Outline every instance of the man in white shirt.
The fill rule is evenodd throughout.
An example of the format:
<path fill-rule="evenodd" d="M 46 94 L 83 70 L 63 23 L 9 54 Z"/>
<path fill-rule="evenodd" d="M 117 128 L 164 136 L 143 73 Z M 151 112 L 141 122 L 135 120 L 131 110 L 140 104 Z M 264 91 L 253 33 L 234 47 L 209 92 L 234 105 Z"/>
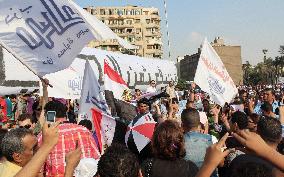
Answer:
<path fill-rule="evenodd" d="M 156 81 L 155 80 L 151 80 L 150 85 L 146 90 L 146 93 L 153 93 L 157 92 L 156 85 Z"/>

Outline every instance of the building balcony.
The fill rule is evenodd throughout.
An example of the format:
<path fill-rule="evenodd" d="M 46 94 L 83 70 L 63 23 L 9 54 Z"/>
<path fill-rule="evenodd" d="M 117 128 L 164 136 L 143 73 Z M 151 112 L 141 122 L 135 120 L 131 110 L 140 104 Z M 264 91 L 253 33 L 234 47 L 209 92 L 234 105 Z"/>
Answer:
<path fill-rule="evenodd" d="M 161 32 L 151 31 L 146 31 L 144 34 L 144 36 L 161 36 Z"/>

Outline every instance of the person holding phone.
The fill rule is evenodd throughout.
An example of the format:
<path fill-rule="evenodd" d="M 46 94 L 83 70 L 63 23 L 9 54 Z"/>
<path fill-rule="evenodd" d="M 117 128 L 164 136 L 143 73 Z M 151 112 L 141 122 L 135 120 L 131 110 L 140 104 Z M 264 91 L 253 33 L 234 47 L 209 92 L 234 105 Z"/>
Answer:
<path fill-rule="evenodd" d="M 44 108 L 45 110 L 45 117 L 47 121 L 51 124 L 54 122 L 60 122 L 59 129 L 59 140 L 57 144 L 54 148 L 50 153 L 45 163 L 46 167 L 46 171 L 45 172 L 47 177 L 51 177 L 55 176 L 60 177 L 64 177 L 65 169 L 65 158 L 67 153 L 72 149 L 76 149 L 76 141 L 78 142 L 78 146 L 82 149 L 82 158 L 89 158 L 98 159 L 100 156 L 96 143 L 93 137 L 91 132 L 86 128 L 80 125 L 69 123 L 66 116 L 67 111 L 67 107 L 59 101 L 54 100 L 47 103 Z M 39 137 L 39 144 L 41 144 L 42 139 L 40 134 Z"/>

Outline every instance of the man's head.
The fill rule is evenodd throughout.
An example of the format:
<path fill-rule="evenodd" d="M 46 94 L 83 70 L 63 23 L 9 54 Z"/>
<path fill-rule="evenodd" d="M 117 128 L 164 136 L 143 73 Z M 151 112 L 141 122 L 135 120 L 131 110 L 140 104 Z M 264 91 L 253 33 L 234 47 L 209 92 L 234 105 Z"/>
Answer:
<path fill-rule="evenodd" d="M 142 114 L 147 113 L 149 111 L 148 100 L 145 98 L 140 99 L 137 103 L 137 108 L 139 113 Z"/>
<path fill-rule="evenodd" d="M 9 96 L 10 100 L 15 103 L 17 102 L 17 96 L 14 94 L 13 94 Z"/>
<path fill-rule="evenodd" d="M 249 162 L 245 163 L 238 164 L 238 166 L 231 171 L 232 177 L 269 177 L 275 176 L 273 174 L 272 168 L 271 167 L 267 165 L 262 163 L 252 162 Z"/>
<path fill-rule="evenodd" d="M 66 117 L 67 107 L 59 101 L 53 100 L 55 101 L 51 101 L 46 104 L 44 110 L 45 108 L 45 113 L 47 113 L 49 111 L 55 111 L 56 113 L 56 121 L 62 121 L 60 120 L 66 121 Z"/>
<path fill-rule="evenodd" d="M 169 81 L 169 85 L 170 87 L 174 86 L 174 82 L 173 81 Z"/>
<path fill-rule="evenodd" d="M 151 80 L 150 82 L 150 86 L 155 87 L 156 87 L 156 81 L 155 80 Z"/>
<path fill-rule="evenodd" d="M 1 147 L 2 141 L 5 135 L 8 131 L 8 129 L 0 129 L 0 163 L 2 158 L 3 158 L 3 155 Z"/>
<path fill-rule="evenodd" d="M 231 118 L 230 120 L 230 124 L 231 130 L 232 132 L 236 132 L 238 130 L 242 130 L 247 128 L 248 124 L 248 120 L 247 116 L 244 112 L 238 111 L 237 111 L 233 113 Z"/>
<path fill-rule="evenodd" d="M 142 94 L 140 89 L 135 89 L 135 94 L 137 95 L 141 95 Z"/>
<path fill-rule="evenodd" d="M 246 102 L 246 101 L 248 98 L 248 94 L 246 90 L 240 90 L 239 93 L 240 97 L 242 102 Z"/>
<path fill-rule="evenodd" d="M 210 108 L 210 103 L 208 99 L 204 99 L 202 102 L 204 112 L 209 112 Z"/>
<path fill-rule="evenodd" d="M 248 127 L 247 127 L 250 131 L 255 132 L 257 131 L 257 124 L 260 118 L 260 116 L 258 114 L 254 113 L 252 114 L 250 114 L 248 118 Z"/>
<path fill-rule="evenodd" d="M 275 118 L 264 116 L 258 122 L 257 127 L 257 131 L 258 133 L 266 142 L 274 147 L 278 147 L 276 146 L 280 143 L 282 136 L 282 131 L 281 124 L 279 120 Z"/>
<path fill-rule="evenodd" d="M 263 100 L 266 101 L 267 101 L 271 104 L 274 102 L 275 98 L 275 93 L 273 89 L 271 88 L 266 88 L 263 93 Z"/>
<path fill-rule="evenodd" d="M 35 126 L 35 122 L 34 124 L 32 120 L 32 116 L 33 115 L 29 114 L 24 113 L 24 114 L 19 115 L 18 120 L 18 124 L 20 128 L 24 128 L 33 130 Z"/>
<path fill-rule="evenodd" d="M 264 102 L 261 106 L 261 110 L 263 115 L 266 116 L 270 116 L 273 111 L 272 103 L 271 105 L 268 101 L 264 101 Z"/>
<path fill-rule="evenodd" d="M 186 104 L 186 109 L 194 108 L 195 109 L 196 108 L 194 104 L 194 101 L 188 100 Z"/>
<path fill-rule="evenodd" d="M 24 94 L 22 97 L 23 100 L 27 101 L 31 96 L 31 94 Z"/>
<path fill-rule="evenodd" d="M 79 124 L 80 125 L 81 125 L 85 127 L 89 130 L 92 131 L 92 122 L 90 120 L 84 119 L 80 121 Z"/>
<path fill-rule="evenodd" d="M 3 156 L 5 156 L 7 160 L 16 164 L 22 167 L 28 163 L 32 157 L 34 153 L 34 149 L 36 148 L 37 144 L 37 140 L 32 131 L 28 129 L 24 128 L 16 128 L 18 129 L 13 129 L 6 133 L 2 141 L 1 147 L 2 149 Z"/>
<path fill-rule="evenodd" d="M 141 175 L 139 168 L 139 163 L 137 157 L 132 153 L 125 146 L 118 144 L 113 144 L 113 145 L 109 147 L 101 157 L 98 163 L 98 166 L 97 177 L 137 177 Z"/>
<path fill-rule="evenodd" d="M 200 117 L 199 113 L 196 109 L 190 108 L 192 109 L 187 109 L 183 110 L 181 116 L 182 126 L 184 130 L 184 132 L 187 132 L 193 129 L 197 129 L 200 128 Z"/>
<path fill-rule="evenodd" d="M 179 110 L 179 102 L 177 98 L 172 98 L 171 102 L 172 100 L 172 105 L 173 113 L 176 114 Z"/>

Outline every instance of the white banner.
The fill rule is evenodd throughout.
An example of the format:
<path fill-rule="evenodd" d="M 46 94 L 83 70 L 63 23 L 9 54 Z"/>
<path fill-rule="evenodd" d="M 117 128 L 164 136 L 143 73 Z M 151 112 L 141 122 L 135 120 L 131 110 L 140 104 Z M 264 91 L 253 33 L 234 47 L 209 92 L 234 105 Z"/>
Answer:
<path fill-rule="evenodd" d="M 156 80 L 159 88 L 168 84 L 170 80 L 177 81 L 177 70 L 174 62 L 158 59 L 152 59 L 139 57 L 131 55 L 127 55 L 90 48 L 84 48 L 81 54 L 73 62 L 70 67 L 58 72 L 46 75 L 45 77 L 49 79 L 51 84 L 55 87 L 52 88 L 48 87 L 49 95 L 52 97 L 74 99 L 79 99 L 82 88 L 85 64 L 85 59 L 89 59 L 92 68 L 101 85 L 103 82 L 103 77 L 104 59 L 107 59 L 111 67 L 119 73 L 131 89 L 138 88 L 145 92 L 150 80 Z M 39 88 L 39 79 L 8 52 L 4 49 L 0 50 L 0 95 L 18 93 L 23 89 L 28 89 L 29 92 Z"/>
<path fill-rule="evenodd" d="M 39 78 L 36 76 L 23 65 L 16 59 L 7 51 L 4 49 L 0 47 L 0 95 L 19 94 L 20 92 L 24 93 L 25 92 L 32 92 L 37 89 L 39 89 Z"/>
<path fill-rule="evenodd" d="M 104 65 L 104 59 L 107 59 L 111 67 L 120 74 L 129 87 L 131 89 L 138 88 L 144 91 L 148 88 L 150 80 L 154 80 L 158 83 L 158 88 L 167 85 L 170 80 L 177 81 L 177 70 L 174 62 L 158 59 L 153 59 L 138 57 L 139 56 L 128 55 L 100 50 L 92 48 L 84 48 L 79 56 L 74 61 L 69 68 L 55 73 L 44 76 L 50 80 L 50 84 L 54 86 L 53 88 L 48 88 L 49 96 L 53 97 L 57 97 L 73 99 L 79 99 L 82 87 L 82 82 L 84 73 L 85 63 L 85 59 L 88 59 L 92 68 L 94 71 L 98 79 L 100 84 L 102 84 L 104 75 L 103 71 Z"/>
<path fill-rule="evenodd" d="M 95 38 L 82 17 L 74 7 L 68 0 L 2 0 L 0 3 L 0 43 L 11 52 L 34 72 L 41 76 L 64 69 L 69 66 L 85 45 L 91 40 Z"/>
<path fill-rule="evenodd" d="M 226 103 L 224 102 L 230 102 L 236 95 L 238 91 L 233 81 L 229 75 L 222 61 L 218 55 L 213 48 L 205 38 L 202 48 L 195 76 L 194 81 L 201 89 L 209 94 L 211 99 L 218 104 L 222 106 Z"/>

